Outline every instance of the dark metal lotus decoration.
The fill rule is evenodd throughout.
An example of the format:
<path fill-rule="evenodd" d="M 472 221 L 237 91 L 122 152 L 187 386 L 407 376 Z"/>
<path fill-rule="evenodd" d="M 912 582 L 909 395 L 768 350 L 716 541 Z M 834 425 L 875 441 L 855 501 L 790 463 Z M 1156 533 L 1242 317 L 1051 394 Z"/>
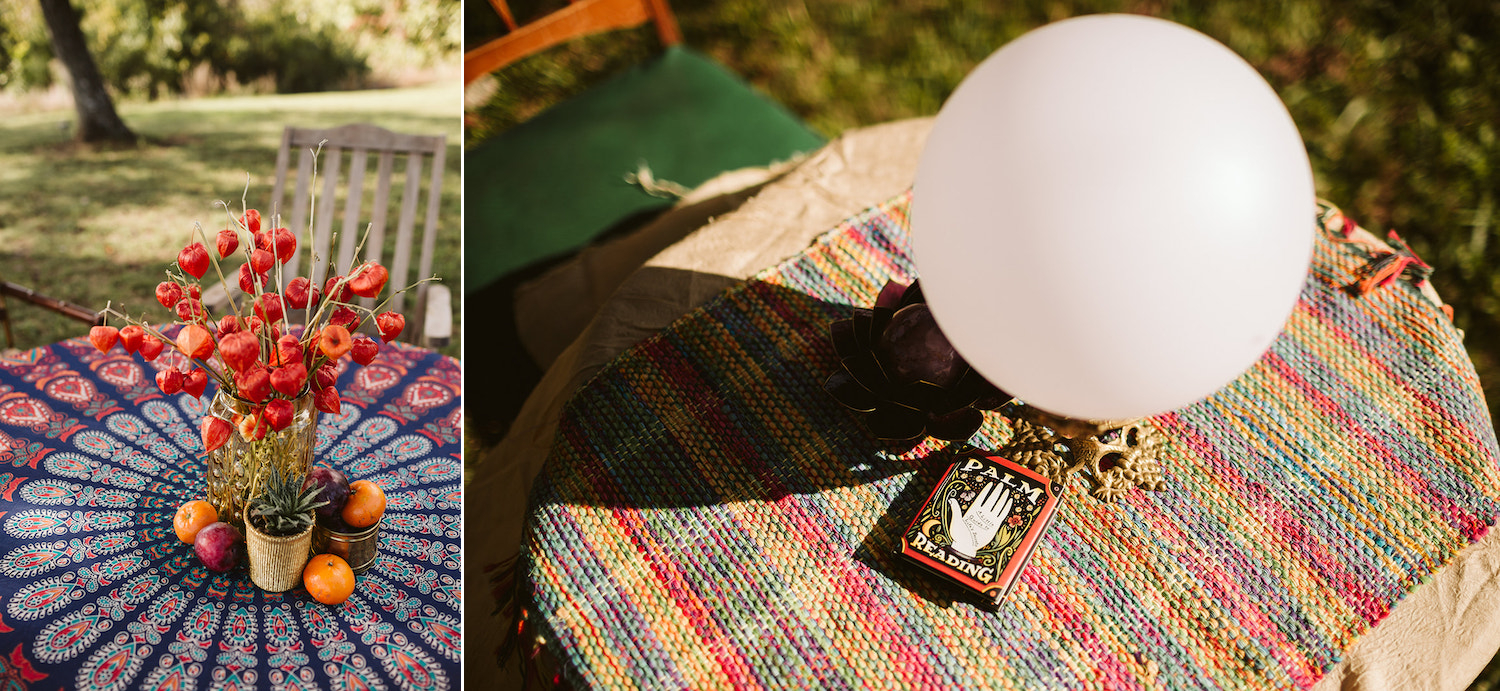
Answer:
<path fill-rule="evenodd" d="M 856 308 L 852 317 L 831 323 L 830 335 L 841 364 L 823 386 L 840 403 L 860 414 L 865 424 L 878 438 L 891 441 L 919 441 L 924 435 L 955 442 L 966 442 L 983 424 L 983 411 L 999 409 L 1012 398 L 984 379 L 962 359 L 939 330 L 923 298 L 918 282 L 906 285 L 890 280 L 882 289 L 872 309 Z"/>

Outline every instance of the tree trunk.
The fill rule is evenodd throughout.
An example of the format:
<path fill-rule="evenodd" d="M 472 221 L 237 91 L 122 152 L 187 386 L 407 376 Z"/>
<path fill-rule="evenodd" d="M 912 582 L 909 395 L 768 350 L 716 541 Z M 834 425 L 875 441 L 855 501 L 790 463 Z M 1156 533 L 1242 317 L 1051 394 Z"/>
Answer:
<path fill-rule="evenodd" d="M 103 79 L 89 50 L 80 27 L 79 16 L 68 0 L 40 0 L 42 11 L 51 36 L 54 52 L 69 72 L 75 104 L 79 119 L 77 139 L 86 142 L 108 141 L 134 143 L 137 137 L 120 119 L 106 90 Z"/>

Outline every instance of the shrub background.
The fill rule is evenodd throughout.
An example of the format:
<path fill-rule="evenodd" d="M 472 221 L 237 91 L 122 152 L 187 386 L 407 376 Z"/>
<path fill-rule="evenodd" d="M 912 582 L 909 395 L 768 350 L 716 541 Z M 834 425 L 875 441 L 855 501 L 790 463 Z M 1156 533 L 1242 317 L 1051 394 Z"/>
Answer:
<path fill-rule="evenodd" d="M 461 33 L 457 9 L 461 0 L 243 0 L 236 2 L 200 0 L 74 0 L 82 15 L 82 28 L 107 83 L 118 95 L 154 99 L 167 94 L 233 91 L 292 93 L 382 85 L 414 71 L 455 64 Z M 53 56 L 46 28 L 35 0 L 0 0 L 0 89 L 31 90 L 50 88 L 57 79 L 48 64 Z"/>

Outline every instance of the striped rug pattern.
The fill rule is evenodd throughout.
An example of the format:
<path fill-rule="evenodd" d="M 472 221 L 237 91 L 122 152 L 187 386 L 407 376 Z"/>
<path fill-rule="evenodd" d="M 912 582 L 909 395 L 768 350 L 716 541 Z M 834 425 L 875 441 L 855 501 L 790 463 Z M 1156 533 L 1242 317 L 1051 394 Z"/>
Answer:
<path fill-rule="evenodd" d="M 938 478 L 947 450 L 931 441 L 904 453 L 886 450 L 820 388 L 837 363 L 825 326 L 872 302 L 886 279 L 914 279 L 908 240 L 909 193 L 845 222 L 800 255 L 730 290 L 613 362 L 570 402 L 533 504 L 523 559 L 524 601 L 574 686 L 613 688 L 1288 688 L 1309 686 L 1401 598 L 1487 531 L 1500 509 L 1500 453 L 1473 368 L 1448 317 L 1405 279 L 1356 296 L 1350 289 L 1371 261 L 1368 249 L 1341 240 L 1342 213 L 1323 207 L 1313 269 L 1292 318 L 1274 347 L 1248 373 L 1206 401 L 1153 419 L 1168 435 L 1163 458 L 1168 487 L 1107 503 L 1088 496 L 1078 478 L 1008 601 L 991 612 L 894 554 L 902 531 Z M 1011 435 L 1007 421 L 992 412 L 971 444 L 996 449 Z"/>

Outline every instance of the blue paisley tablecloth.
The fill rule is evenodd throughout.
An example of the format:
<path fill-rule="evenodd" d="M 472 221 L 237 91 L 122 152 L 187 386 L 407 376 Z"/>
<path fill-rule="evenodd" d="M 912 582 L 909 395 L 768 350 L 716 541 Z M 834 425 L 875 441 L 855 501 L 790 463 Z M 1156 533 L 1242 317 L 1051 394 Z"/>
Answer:
<path fill-rule="evenodd" d="M 460 682 L 461 374 L 456 360 L 414 347 L 391 343 L 369 367 L 346 365 L 339 378 L 343 412 L 320 417 L 316 458 L 357 478 L 373 480 L 389 497 L 375 567 L 358 577 L 354 595 L 340 606 L 319 605 L 301 587 L 277 595 L 254 588 L 244 567 L 226 574 L 209 573 L 173 532 L 172 518 L 179 503 L 203 496 L 204 472 L 197 426 L 213 394 L 164 396 L 153 383 L 157 370 L 180 363 L 182 355 L 170 350 L 150 364 L 117 348 L 101 354 L 84 339 L 75 339 L 0 360 L 0 690 L 40 689 L 457 688 Z"/>

